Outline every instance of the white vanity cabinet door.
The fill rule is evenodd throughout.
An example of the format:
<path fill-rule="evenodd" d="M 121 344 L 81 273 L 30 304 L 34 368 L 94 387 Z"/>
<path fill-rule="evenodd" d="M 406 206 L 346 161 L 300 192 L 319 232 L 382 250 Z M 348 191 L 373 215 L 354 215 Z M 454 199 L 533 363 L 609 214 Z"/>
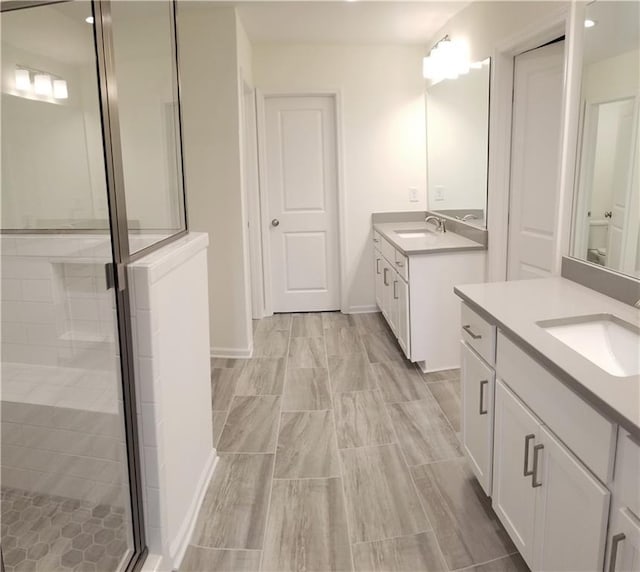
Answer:
<path fill-rule="evenodd" d="M 607 563 L 605 567 L 605 572 L 640 572 L 640 520 L 633 515 L 627 508 L 621 508 L 612 514 L 609 530 L 609 553 Z"/>
<path fill-rule="evenodd" d="M 396 299 L 398 317 L 397 330 L 398 341 L 406 356 L 409 360 L 411 355 L 410 340 L 410 327 L 409 304 L 409 286 L 405 281 L 398 277 L 396 288 L 397 301 Z"/>
<path fill-rule="evenodd" d="M 380 310 L 382 310 L 383 304 L 383 294 L 384 290 L 383 279 L 383 258 L 378 249 L 374 249 L 374 261 L 375 283 L 375 296 L 377 305 Z"/>
<path fill-rule="evenodd" d="M 495 372 L 462 341 L 461 347 L 462 439 L 465 453 L 473 471 L 486 494 L 491 497 L 492 491 L 493 435 L 494 401 Z"/>
<path fill-rule="evenodd" d="M 603 565 L 610 497 L 610 493 L 549 431 L 546 427 L 542 427 L 540 439 L 536 439 L 537 470 L 530 483 L 537 489 L 535 528 L 535 549 L 534 570 L 576 572 L 602 570 Z"/>
<path fill-rule="evenodd" d="M 533 449 L 541 434 L 541 425 L 501 381 L 497 379 L 495 393 L 494 463 L 493 468 L 493 492 L 492 503 L 493 507 L 517 548 L 531 569 L 533 567 L 536 496 L 537 490 L 532 487 L 530 474 L 533 460 Z"/>
<path fill-rule="evenodd" d="M 398 326 L 399 324 L 399 305 L 398 284 L 401 280 L 392 263 L 390 265 L 389 277 L 390 287 L 389 312 L 389 325 L 397 338 L 399 334 Z"/>
<path fill-rule="evenodd" d="M 381 262 L 383 274 L 383 280 L 382 311 L 389 325 L 394 333 L 395 334 L 397 330 L 397 320 L 396 316 L 397 312 L 397 305 L 394 296 L 394 289 L 395 271 L 389 262 L 384 257 Z"/>

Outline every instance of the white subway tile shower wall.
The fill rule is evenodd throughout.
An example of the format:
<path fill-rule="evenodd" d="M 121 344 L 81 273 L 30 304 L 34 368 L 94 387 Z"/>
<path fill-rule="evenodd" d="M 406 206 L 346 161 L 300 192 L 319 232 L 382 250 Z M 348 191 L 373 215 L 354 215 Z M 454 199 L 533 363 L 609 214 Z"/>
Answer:
<path fill-rule="evenodd" d="M 126 477 L 126 450 L 123 438 L 121 389 L 116 320 L 113 293 L 106 289 L 105 264 L 112 260 L 109 235 L 68 234 L 64 235 L 4 235 L 0 238 L 2 286 L 2 410 L 2 445 L 1 474 L 2 486 L 72 498 L 97 504 L 122 506 L 129 497 L 123 484 Z M 158 235 L 139 237 L 144 245 L 157 241 Z"/>

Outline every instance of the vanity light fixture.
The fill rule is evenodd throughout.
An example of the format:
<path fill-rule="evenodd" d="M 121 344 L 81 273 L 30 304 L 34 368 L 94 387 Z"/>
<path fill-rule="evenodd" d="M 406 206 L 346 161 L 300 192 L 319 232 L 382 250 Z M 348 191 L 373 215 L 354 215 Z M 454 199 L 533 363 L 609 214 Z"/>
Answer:
<path fill-rule="evenodd" d="M 67 81 L 60 77 L 44 71 L 33 69 L 22 65 L 18 65 L 15 70 L 15 85 L 16 95 L 20 95 L 31 99 L 62 100 L 68 99 L 69 95 Z"/>
<path fill-rule="evenodd" d="M 37 73 L 34 77 L 34 91 L 36 95 L 51 97 L 53 93 L 52 82 L 51 75 L 42 73 Z"/>
<path fill-rule="evenodd" d="M 89 24 L 93 24 L 94 22 L 94 17 L 92 16 L 87 16 L 89 17 L 85 18 L 85 22 Z"/>
<path fill-rule="evenodd" d="M 584 27 L 587 28 L 591 28 L 595 26 L 597 22 L 591 19 L 585 19 L 584 23 Z"/>
<path fill-rule="evenodd" d="M 15 73 L 15 86 L 17 90 L 22 91 L 31 91 L 32 87 L 30 75 L 29 71 L 26 69 L 16 68 Z"/>
<path fill-rule="evenodd" d="M 477 66 L 470 62 L 467 45 L 464 42 L 453 40 L 447 35 L 438 42 L 423 61 L 423 75 L 425 79 L 429 79 L 436 83 L 444 79 L 454 79 L 469 72 L 471 68 Z"/>
<path fill-rule="evenodd" d="M 68 99 L 68 93 L 67 82 L 61 79 L 57 79 L 53 81 L 53 97 L 56 99 Z"/>

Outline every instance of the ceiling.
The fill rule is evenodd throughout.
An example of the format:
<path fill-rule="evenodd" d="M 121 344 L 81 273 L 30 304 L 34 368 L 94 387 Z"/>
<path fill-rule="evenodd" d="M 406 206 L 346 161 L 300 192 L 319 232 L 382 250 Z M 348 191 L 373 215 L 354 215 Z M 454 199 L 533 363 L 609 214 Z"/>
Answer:
<path fill-rule="evenodd" d="M 598 1 L 590 4 L 587 9 L 586 17 L 595 21 L 596 26 L 584 30 L 585 52 L 584 58 L 586 63 L 602 60 L 638 48 L 640 43 L 640 2 L 634 1 L 619 2 L 615 1 Z"/>
<path fill-rule="evenodd" d="M 335 1 L 318 0 L 305 2 L 293 1 L 238 2 L 234 3 L 252 43 L 359 44 L 403 44 L 426 45 L 451 17 L 470 3 L 461 1 L 413 1 L 391 0 L 363 1 Z"/>

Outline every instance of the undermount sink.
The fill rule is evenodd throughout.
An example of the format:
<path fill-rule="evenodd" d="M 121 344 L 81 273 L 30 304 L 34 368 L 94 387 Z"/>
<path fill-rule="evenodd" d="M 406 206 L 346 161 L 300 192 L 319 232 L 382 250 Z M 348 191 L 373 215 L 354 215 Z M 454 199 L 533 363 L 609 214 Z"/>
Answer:
<path fill-rule="evenodd" d="M 404 238 L 421 238 L 434 234 L 430 231 L 425 229 L 418 229 L 416 230 L 400 230 L 394 231 L 399 237 Z"/>
<path fill-rule="evenodd" d="M 609 314 L 600 314 L 579 317 L 538 322 L 539 326 L 557 339 L 600 368 L 614 376 L 621 377 L 631 376 L 640 374 L 640 328 Z"/>

